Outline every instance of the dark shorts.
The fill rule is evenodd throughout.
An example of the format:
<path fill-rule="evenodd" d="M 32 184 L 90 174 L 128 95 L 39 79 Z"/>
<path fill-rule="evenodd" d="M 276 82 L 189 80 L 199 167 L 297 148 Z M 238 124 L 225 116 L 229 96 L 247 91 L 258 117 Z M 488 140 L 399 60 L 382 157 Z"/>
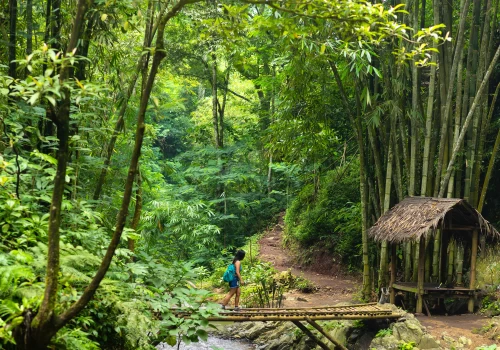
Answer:
<path fill-rule="evenodd" d="M 237 276 L 235 276 L 232 281 L 229 282 L 229 287 L 232 288 L 239 288 L 240 286 L 239 280 Z"/>

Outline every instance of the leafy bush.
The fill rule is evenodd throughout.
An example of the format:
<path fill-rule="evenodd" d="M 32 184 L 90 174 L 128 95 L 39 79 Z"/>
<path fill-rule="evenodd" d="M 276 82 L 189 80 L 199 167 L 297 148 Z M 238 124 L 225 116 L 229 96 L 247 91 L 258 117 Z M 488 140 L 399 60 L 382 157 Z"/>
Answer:
<path fill-rule="evenodd" d="M 286 225 L 286 240 L 296 241 L 302 247 L 314 246 L 314 252 L 319 247 L 326 248 L 333 255 L 337 257 L 352 270 L 357 270 L 360 266 L 361 223 L 360 216 L 359 191 L 359 183 L 356 165 L 350 165 L 327 173 L 320 181 L 321 187 L 316 194 L 313 185 L 304 186 L 287 211 L 285 219 Z M 339 173 L 344 175 L 339 177 Z"/>
<path fill-rule="evenodd" d="M 415 347 L 416 343 L 414 342 L 410 342 L 400 341 L 398 345 L 398 350 L 413 350 Z"/>

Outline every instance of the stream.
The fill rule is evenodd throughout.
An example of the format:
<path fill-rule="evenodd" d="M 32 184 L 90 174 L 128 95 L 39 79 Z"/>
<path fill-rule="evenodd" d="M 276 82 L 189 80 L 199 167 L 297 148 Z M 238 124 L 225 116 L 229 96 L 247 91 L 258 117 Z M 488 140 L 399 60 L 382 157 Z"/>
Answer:
<path fill-rule="evenodd" d="M 192 343 L 188 345 L 182 344 L 178 349 L 185 350 L 196 350 L 200 349 L 213 350 L 251 350 L 256 348 L 251 343 L 233 339 L 226 339 L 209 336 L 206 342 L 201 341 L 197 343 Z M 157 346 L 157 350 L 170 350 L 177 349 L 177 345 L 175 346 L 170 346 L 167 344 L 163 343 Z"/>

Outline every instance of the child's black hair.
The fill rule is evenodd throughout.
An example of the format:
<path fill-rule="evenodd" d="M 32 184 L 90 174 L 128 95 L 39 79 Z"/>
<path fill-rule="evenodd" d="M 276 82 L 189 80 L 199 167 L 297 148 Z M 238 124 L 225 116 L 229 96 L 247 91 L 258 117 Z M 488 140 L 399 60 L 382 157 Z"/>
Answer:
<path fill-rule="evenodd" d="M 233 260 L 233 265 L 236 261 L 240 261 L 244 259 L 246 252 L 242 250 L 238 250 L 235 255 L 234 259 Z"/>

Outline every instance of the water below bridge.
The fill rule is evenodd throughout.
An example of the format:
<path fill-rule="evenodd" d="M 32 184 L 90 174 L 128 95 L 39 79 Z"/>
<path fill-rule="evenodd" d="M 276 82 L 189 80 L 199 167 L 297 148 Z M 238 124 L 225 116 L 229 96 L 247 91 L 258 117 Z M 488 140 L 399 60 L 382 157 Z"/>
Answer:
<path fill-rule="evenodd" d="M 192 343 L 188 345 L 182 344 L 180 345 L 179 349 L 184 350 L 243 350 L 248 350 L 255 349 L 255 346 L 250 343 L 242 341 L 229 339 L 225 339 L 209 336 L 206 342 L 201 341 L 198 343 Z M 163 343 L 157 346 L 157 350 L 170 350 L 177 349 L 177 345 L 175 346 L 171 346 Z"/>

